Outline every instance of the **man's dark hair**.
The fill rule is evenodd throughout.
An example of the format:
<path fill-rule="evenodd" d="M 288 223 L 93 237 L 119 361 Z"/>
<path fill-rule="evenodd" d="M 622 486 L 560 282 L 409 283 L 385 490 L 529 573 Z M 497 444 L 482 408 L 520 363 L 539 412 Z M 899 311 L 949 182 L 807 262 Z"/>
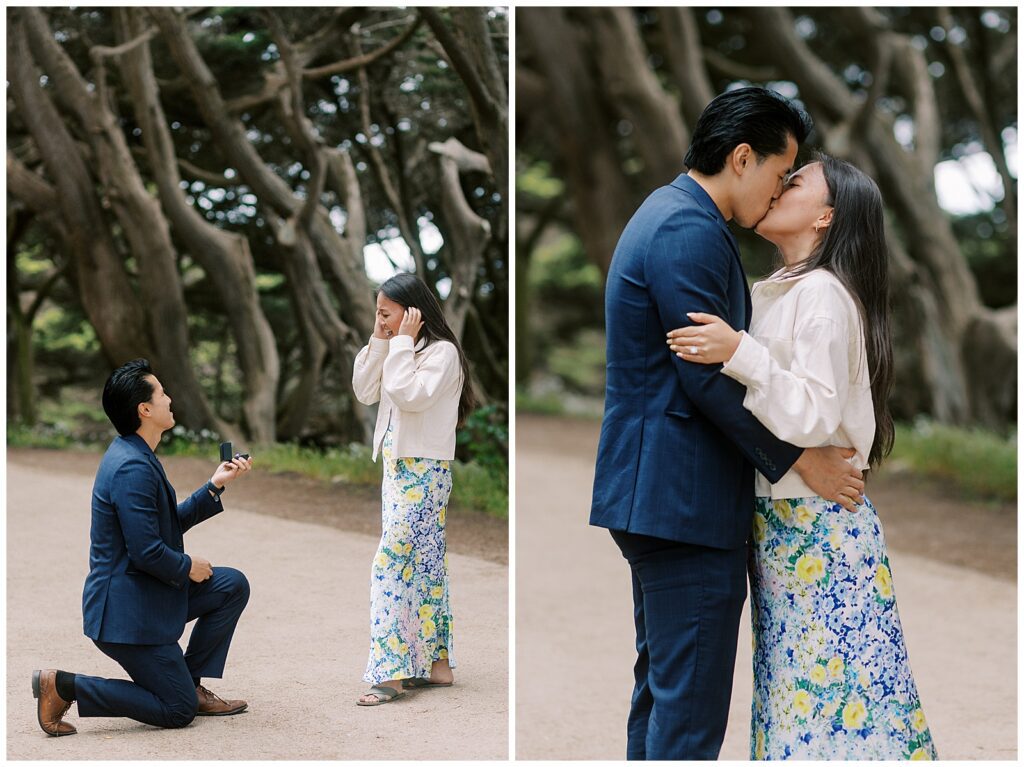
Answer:
<path fill-rule="evenodd" d="M 719 95 L 708 104 L 697 121 L 684 162 L 687 167 L 706 175 L 716 175 L 724 168 L 728 155 L 741 143 L 749 144 L 762 162 L 768 155 L 784 155 L 790 134 L 799 145 L 804 142 L 814 125 L 809 115 L 780 94 L 762 87 L 743 87 Z"/>
<path fill-rule="evenodd" d="M 141 424 L 138 409 L 139 404 L 150 401 L 154 393 L 154 387 L 147 377 L 154 374 L 147 359 L 139 358 L 126 363 L 114 371 L 107 380 L 103 390 L 102 401 L 104 411 L 120 435 L 127 436 L 137 432 Z"/>

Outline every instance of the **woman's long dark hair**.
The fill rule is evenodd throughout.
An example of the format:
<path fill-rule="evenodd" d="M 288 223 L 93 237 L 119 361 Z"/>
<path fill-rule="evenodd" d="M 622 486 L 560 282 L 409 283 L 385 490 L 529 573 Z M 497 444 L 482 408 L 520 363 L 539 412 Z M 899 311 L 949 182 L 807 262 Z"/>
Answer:
<path fill-rule="evenodd" d="M 383 283 L 379 289 L 386 297 L 405 308 L 414 307 L 421 311 L 423 323 L 419 335 L 425 342 L 425 347 L 438 340 L 444 340 L 453 344 L 458 352 L 463 378 L 462 389 L 458 413 L 458 426 L 462 426 L 468 416 L 475 407 L 476 401 L 471 381 L 468 362 L 460 343 L 445 319 L 440 302 L 425 282 L 413 274 L 399 273 Z"/>
<path fill-rule="evenodd" d="M 876 429 L 868 460 L 870 467 L 876 468 L 891 451 L 894 440 L 894 427 L 888 403 L 893 384 L 893 364 L 888 275 L 888 250 L 885 237 L 882 198 L 876 183 L 864 173 L 849 163 L 824 154 L 818 154 L 815 159 L 821 163 L 828 190 L 828 205 L 834 209 L 832 219 L 822 239 L 809 258 L 799 264 L 791 273 L 800 274 L 819 268 L 828 270 L 838 278 L 854 297 L 859 309 L 864 333 Z"/>

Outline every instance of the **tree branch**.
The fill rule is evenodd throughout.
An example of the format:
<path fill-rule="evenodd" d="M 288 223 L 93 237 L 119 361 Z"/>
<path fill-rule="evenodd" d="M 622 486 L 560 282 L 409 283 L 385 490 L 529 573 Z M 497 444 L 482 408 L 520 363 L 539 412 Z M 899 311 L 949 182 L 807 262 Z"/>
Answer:
<path fill-rule="evenodd" d="M 745 65 L 730 58 L 709 47 L 703 47 L 702 52 L 703 58 L 707 65 L 723 76 L 735 80 L 743 80 L 758 83 L 781 79 L 781 72 L 777 67 L 768 65 L 760 66 Z"/>
<path fill-rule="evenodd" d="M 367 66 L 375 61 L 388 55 L 399 48 L 411 38 L 423 21 L 422 17 L 416 17 L 405 31 L 380 48 L 371 52 L 323 66 L 304 69 L 302 74 L 305 79 L 314 79 L 356 70 Z"/>
<path fill-rule="evenodd" d="M 499 107 L 495 104 L 481 78 L 462 48 L 455 36 L 448 28 L 435 9 L 428 7 L 421 7 L 418 12 L 426 21 L 434 35 L 443 47 L 453 68 L 465 84 L 473 103 L 481 114 L 493 119 L 499 113 Z"/>

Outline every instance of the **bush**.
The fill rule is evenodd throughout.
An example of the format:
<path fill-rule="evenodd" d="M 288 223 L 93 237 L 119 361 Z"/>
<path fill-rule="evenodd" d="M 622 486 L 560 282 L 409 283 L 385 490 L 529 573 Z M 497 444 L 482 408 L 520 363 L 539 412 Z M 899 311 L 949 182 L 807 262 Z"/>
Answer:
<path fill-rule="evenodd" d="M 911 425 L 898 423 L 894 448 L 889 460 L 894 464 L 902 464 L 918 473 L 952 482 L 968 495 L 977 498 L 1007 502 L 1015 501 L 1017 496 L 1017 455 L 1015 431 L 1008 437 L 977 429 L 967 429 L 937 424 L 925 419 L 918 419 Z"/>

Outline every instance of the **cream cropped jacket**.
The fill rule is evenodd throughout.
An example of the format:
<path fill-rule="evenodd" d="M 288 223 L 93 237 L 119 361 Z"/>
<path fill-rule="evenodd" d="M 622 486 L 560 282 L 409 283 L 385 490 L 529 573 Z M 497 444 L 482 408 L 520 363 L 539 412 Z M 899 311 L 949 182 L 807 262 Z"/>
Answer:
<path fill-rule="evenodd" d="M 860 316 L 852 296 L 836 277 L 822 268 L 789 278 L 783 269 L 751 287 L 752 319 L 749 333 L 742 332 L 740 344 L 721 372 L 742 383 L 747 390 L 743 404 L 775 437 L 804 448 L 832 445 L 855 448 L 856 454 L 849 462 L 860 470 L 868 468 L 868 457 L 874 439 L 875 423 L 868 366 Z M 758 472 L 754 492 L 777 499 L 803 497 L 816 495 L 792 469 L 773 486 Z"/>
<path fill-rule="evenodd" d="M 414 347 L 412 336 L 398 335 L 389 340 L 372 337 L 356 356 L 353 374 L 353 387 L 356 398 L 367 406 L 380 401 L 373 440 L 373 458 L 375 462 L 388 424 L 392 424 L 393 458 L 427 458 L 449 460 L 454 459 L 459 405 L 463 385 L 461 365 L 456 347 L 448 341 L 437 340 L 425 347 L 421 339 Z"/>

